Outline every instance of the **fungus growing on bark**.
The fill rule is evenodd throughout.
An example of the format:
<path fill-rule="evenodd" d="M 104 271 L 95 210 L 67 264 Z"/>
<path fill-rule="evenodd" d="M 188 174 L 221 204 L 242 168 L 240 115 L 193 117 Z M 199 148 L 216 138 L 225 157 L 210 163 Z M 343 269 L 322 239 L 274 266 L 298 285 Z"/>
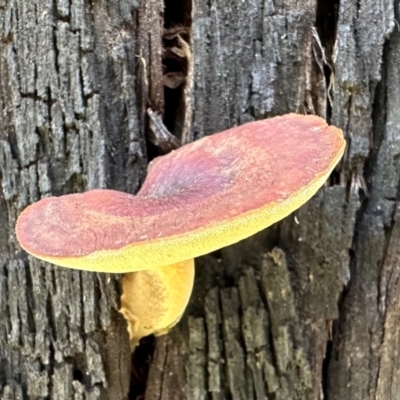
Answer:
<path fill-rule="evenodd" d="M 165 333 L 178 322 L 186 307 L 192 290 L 194 274 L 194 258 L 232 244 L 250 236 L 287 216 L 311 198 L 324 183 L 344 152 L 345 144 L 341 131 L 315 116 L 290 114 L 283 116 L 245 124 L 196 141 L 155 160 L 150 164 L 147 178 L 137 196 L 111 190 L 93 190 L 85 193 L 46 198 L 28 207 L 18 219 L 16 230 L 19 242 L 26 251 L 38 258 L 64 267 L 101 272 L 124 273 L 121 311 L 128 321 L 131 342 L 134 346 L 142 337 L 153 333 L 157 335 Z"/>

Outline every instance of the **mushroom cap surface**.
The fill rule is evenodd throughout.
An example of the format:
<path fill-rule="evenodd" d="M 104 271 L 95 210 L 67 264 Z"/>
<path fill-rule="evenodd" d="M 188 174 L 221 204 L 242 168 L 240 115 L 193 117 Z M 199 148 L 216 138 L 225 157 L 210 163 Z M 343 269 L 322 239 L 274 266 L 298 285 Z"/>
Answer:
<path fill-rule="evenodd" d="M 289 114 L 284 116 L 245 124 L 198 140 L 153 161 L 149 167 L 148 175 L 140 191 L 136 196 L 111 190 L 93 190 L 85 193 L 46 198 L 28 207 L 19 217 L 16 229 L 18 240 L 26 251 L 39 258 L 57 265 L 85 270 L 122 273 L 145 270 L 183 261 L 208 253 L 246 238 L 287 216 L 311 198 L 324 183 L 344 153 L 345 143 L 341 130 L 328 124 L 320 117 Z"/>

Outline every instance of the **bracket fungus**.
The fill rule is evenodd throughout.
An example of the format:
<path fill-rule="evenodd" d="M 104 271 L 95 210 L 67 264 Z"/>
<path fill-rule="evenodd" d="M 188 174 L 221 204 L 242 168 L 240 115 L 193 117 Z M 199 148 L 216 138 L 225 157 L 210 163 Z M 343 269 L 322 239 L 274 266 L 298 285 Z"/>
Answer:
<path fill-rule="evenodd" d="M 186 307 L 192 290 L 194 275 L 194 258 L 239 241 L 260 231 L 287 216 L 311 198 L 324 183 L 343 155 L 345 144 L 341 130 L 327 124 L 320 117 L 290 114 L 246 124 L 197 140 L 151 162 L 147 177 L 137 196 L 111 190 L 92 190 L 85 193 L 46 198 L 28 207 L 19 217 L 16 228 L 17 238 L 24 249 L 37 258 L 65 267 L 99 272 L 124 273 L 121 311 L 127 320 L 132 346 L 136 345 L 141 338 L 152 333 L 159 335 L 165 333 L 178 322 Z"/>

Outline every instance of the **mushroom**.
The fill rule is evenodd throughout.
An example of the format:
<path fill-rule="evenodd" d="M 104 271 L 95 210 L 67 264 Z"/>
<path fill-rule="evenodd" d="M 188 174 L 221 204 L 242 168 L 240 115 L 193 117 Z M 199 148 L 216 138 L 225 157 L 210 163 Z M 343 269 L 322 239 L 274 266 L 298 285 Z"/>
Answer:
<path fill-rule="evenodd" d="M 324 183 L 343 155 L 345 144 L 341 130 L 327 124 L 320 117 L 289 114 L 284 116 L 245 124 L 193 142 L 154 160 L 150 164 L 147 178 L 137 196 L 111 190 L 92 190 L 85 193 L 46 198 L 26 208 L 19 217 L 16 228 L 17 238 L 24 249 L 37 258 L 65 267 L 99 272 L 124 273 L 121 311 L 127 320 L 131 342 L 134 347 L 141 338 L 150 334 L 163 335 L 179 321 L 188 303 L 194 280 L 194 258 L 232 244 L 258 232 L 287 216 L 311 198 Z"/>

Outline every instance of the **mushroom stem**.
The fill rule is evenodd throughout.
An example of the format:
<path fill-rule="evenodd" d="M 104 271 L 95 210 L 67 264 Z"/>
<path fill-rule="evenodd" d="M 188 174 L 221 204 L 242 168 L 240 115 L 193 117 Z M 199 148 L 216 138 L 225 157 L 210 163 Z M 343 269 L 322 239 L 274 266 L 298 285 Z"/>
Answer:
<path fill-rule="evenodd" d="M 193 286 L 194 276 L 194 259 L 190 259 L 176 264 L 168 265 L 155 269 L 130 273 L 125 274 L 123 278 L 123 293 L 121 297 L 121 307 L 120 311 L 124 316 L 128 323 L 128 330 L 132 349 L 138 344 L 141 338 L 153 334 L 157 336 L 165 334 L 180 320 L 189 301 Z"/>

